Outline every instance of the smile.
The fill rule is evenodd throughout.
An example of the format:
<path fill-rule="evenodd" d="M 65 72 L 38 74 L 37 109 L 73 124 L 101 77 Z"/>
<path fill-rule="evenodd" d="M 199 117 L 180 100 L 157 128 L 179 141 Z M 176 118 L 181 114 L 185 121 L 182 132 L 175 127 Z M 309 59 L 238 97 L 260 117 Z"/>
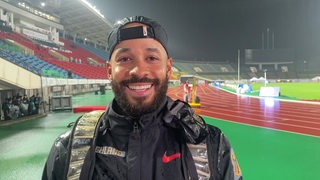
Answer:
<path fill-rule="evenodd" d="M 134 84 L 129 84 L 128 87 L 130 90 L 142 91 L 147 90 L 151 88 L 153 84 L 143 84 L 139 85 L 137 84 L 132 85 Z"/>

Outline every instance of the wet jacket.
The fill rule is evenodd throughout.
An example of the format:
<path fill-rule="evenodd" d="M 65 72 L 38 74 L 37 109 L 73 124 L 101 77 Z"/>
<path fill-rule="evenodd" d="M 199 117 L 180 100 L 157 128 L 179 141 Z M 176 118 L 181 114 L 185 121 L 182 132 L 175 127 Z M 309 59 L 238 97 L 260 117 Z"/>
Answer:
<path fill-rule="evenodd" d="M 97 128 L 90 130 L 95 132 L 93 138 L 77 138 L 77 133 L 81 126 L 77 125 L 81 122 L 81 118 L 72 130 L 60 136 L 55 142 L 48 157 L 44 170 L 42 179 L 58 180 L 69 179 L 124 179 L 135 180 L 139 179 L 143 180 L 180 179 L 208 179 L 217 180 L 224 179 L 233 180 L 242 179 L 241 171 L 229 142 L 220 129 L 206 124 L 201 117 L 195 114 L 189 105 L 181 101 L 174 101 L 169 98 L 167 98 L 159 109 L 152 113 L 144 115 L 138 118 L 130 117 L 121 115 L 116 112 L 117 107 L 115 101 L 110 104 L 105 113 L 101 116 L 97 122 Z M 82 144 L 89 144 L 88 149 L 80 145 Z M 91 117 L 88 116 L 86 121 L 91 121 Z M 73 151 L 78 150 L 86 149 L 83 151 Z"/>

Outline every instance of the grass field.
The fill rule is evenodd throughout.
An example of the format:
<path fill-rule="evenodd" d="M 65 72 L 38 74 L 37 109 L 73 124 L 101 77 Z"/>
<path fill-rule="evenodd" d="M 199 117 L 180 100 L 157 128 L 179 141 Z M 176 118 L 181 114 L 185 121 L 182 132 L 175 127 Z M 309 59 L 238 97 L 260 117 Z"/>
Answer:
<path fill-rule="evenodd" d="M 293 83 L 271 83 L 267 84 L 267 86 L 274 87 L 280 87 L 280 97 L 278 98 L 286 99 L 307 100 L 314 100 L 319 101 L 320 99 L 320 83 L 314 82 L 295 82 Z M 253 92 L 249 93 L 246 94 L 250 95 L 259 96 L 259 93 L 260 87 L 265 86 L 264 83 L 253 83 L 251 84 Z M 222 87 L 225 89 L 233 92 L 237 91 L 234 89 Z"/>
<path fill-rule="evenodd" d="M 278 87 L 280 87 L 280 91 L 281 97 L 289 97 L 294 99 L 307 100 L 320 100 L 320 83 L 314 82 L 301 82 L 297 83 L 273 83 L 267 84 L 267 86 Z M 253 83 L 252 85 L 253 91 L 259 91 L 260 87 L 265 85 L 262 83 Z"/>

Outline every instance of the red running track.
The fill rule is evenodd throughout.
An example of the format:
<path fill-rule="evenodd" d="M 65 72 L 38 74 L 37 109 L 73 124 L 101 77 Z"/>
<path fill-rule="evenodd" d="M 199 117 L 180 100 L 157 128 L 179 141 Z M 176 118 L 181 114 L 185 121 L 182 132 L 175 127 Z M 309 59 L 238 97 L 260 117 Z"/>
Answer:
<path fill-rule="evenodd" d="M 302 134 L 320 137 L 320 102 L 300 101 L 285 101 L 272 98 L 257 98 L 240 95 L 227 92 L 218 88 L 207 85 L 200 85 L 197 89 L 197 95 L 201 101 L 201 107 L 196 109 L 196 112 L 202 115 L 209 116 L 215 118 L 246 124 L 280 130 Z M 178 86 L 170 89 L 169 88 L 168 95 L 173 98 L 183 100 L 183 86 Z"/>

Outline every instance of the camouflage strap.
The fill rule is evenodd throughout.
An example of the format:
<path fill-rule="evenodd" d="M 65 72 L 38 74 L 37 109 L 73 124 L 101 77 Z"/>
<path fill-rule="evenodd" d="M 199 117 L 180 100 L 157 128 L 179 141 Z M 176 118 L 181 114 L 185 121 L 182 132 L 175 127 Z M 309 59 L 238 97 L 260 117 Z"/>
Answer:
<path fill-rule="evenodd" d="M 92 143 L 92 141 L 95 136 L 95 130 L 100 118 L 103 114 L 106 111 L 102 110 L 96 110 L 98 111 L 93 111 L 89 113 L 84 114 L 76 123 L 73 132 L 71 139 L 72 141 L 70 158 L 69 159 L 69 166 L 67 175 L 67 179 L 70 180 L 74 180 L 79 179 L 81 171 L 84 161 L 86 155 Z"/>
<path fill-rule="evenodd" d="M 189 149 L 192 155 L 196 168 L 198 174 L 198 178 L 202 180 L 206 180 L 210 179 L 210 170 L 209 166 L 207 149 L 207 145 L 203 143 L 201 143 L 197 145 L 192 144 L 188 144 Z"/>

